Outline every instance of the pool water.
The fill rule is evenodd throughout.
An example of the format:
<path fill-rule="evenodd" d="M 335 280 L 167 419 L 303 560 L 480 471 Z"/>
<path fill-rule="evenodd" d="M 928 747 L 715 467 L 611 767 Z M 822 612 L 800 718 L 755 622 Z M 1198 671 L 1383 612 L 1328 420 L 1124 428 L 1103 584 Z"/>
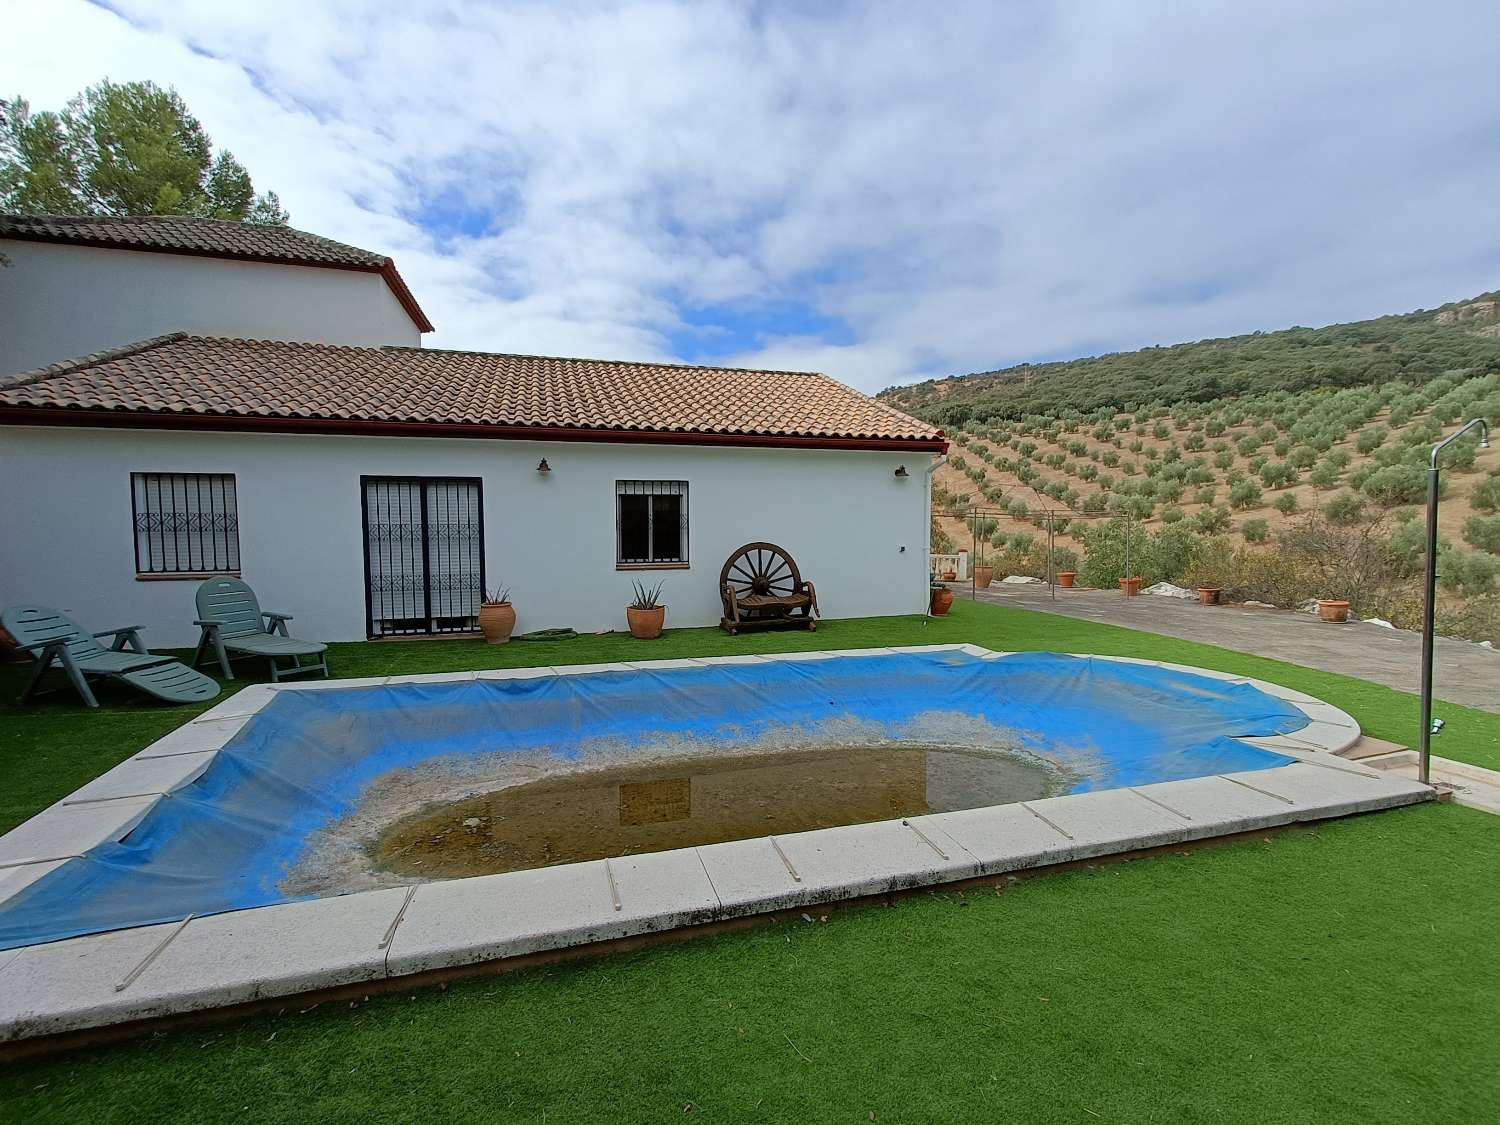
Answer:
<path fill-rule="evenodd" d="M 874 746 L 734 755 L 691 755 L 637 765 L 581 770 L 463 798 L 408 815 L 382 831 L 369 850 L 376 869 L 421 879 L 473 876 L 1029 800 L 1066 791 L 1072 776 L 1041 758 L 1002 749 L 988 751 L 899 746 Z"/>

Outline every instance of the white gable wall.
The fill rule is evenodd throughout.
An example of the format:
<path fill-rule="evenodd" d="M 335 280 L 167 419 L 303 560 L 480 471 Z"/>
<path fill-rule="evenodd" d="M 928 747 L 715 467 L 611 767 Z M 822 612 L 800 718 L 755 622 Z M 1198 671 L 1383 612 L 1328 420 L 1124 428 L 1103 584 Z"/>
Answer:
<path fill-rule="evenodd" d="M 0 500 L 0 605 L 37 604 L 65 609 L 91 630 L 142 623 L 148 645 L 168 647 L 194 644 L 194 580 L 140 581 L 135 576 L 130 479 L 131 472 L 233 473 L 236 477 L 243 577 L 256 589 L 264 608 L 293 613 L 295 634 L 322 640 L 362 640 L 366 634 L 361 475 L 479 477 L 483 483 L 486 581 L 510 584 L 520 632 L 568 625 L 580 631 L 623 629 L 632 580 L 663 581 L 668 627 L 713 625 L 719 620 L 718 575 L 728 553 L 748 541 L 765 540 L 785 546 L 815 586 L 825 616 L 842 617 L 922 613 L 927 600 L 928 454 L 911 453 L 312 435 L 233 434 L 0 426 Z M 615 483 L 618 478 L 689 481 L 689 568 L 641 572 L 616 570 Z M 554 471 L 540 475 L 535 468 L 544 456 Z"/>
<path fill-rule="evenodd" d="M 175 331 L 206 335 L 373 346 L 390 345 L 420 346 L 420 332 L 380 274 L 349 270 L 259 263 L 186 255 L 107 249 L 0 239 L 0 252 L 9 264 L 0 266 L 0 375 L 17 373 Z"/>

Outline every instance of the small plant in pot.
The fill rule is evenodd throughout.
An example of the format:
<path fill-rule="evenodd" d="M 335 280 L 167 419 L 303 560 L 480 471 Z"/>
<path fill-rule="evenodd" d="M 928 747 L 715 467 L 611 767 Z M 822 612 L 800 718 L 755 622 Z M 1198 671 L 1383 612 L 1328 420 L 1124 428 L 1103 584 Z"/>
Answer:
<path fill-rule="evenodd" d="M 1122 592 L 1128 597 L 1133 597 L 1139 595 L 1142 584 L 1142 578 L 1138 576 L 1130 576 L 1119 579 L 1119 585 Z"/>
<path fill-rule="evenodd" d="M 1222 586 L 1215 584 L 1197 586 L 1197 591 L 1201 605 L 1214 606 L 1221 604 Z"/>
<path fill-rule="evenodd" d="M 633 636 L 639 639 L 657 639 L 663 630 L 666 607 L 660 600 L 664 583 L 659 582 L 653 587 L 647 587 L 639 582 L 634 582 L 634 596 L 626 611 L 630 630 Z"/>
<path fill-rule="evenodd" d="M 493 591 L 485 592 L 479 609 L 478 621 L 485 640 L 488 644 L 502 644 L 510 641 L 516 622 L 516 613 L 510 601 L 510 588 L 502 586 Z"/>

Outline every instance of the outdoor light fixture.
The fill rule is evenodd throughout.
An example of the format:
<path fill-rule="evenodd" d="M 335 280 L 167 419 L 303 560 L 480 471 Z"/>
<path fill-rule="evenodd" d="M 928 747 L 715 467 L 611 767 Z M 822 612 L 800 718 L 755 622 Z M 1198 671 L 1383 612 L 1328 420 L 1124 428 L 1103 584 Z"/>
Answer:
<path fill-rule="evenodd" d="M 894 472 L 894 476 L 897 478 L 907 478 L 909 475 L 908 471 L 904 465 L 900 465 Z"/>
<path fill-rule="evenodd" d="M 536 472 L 543 474 L 550 473 L 551 469 L 546 459 L 544 457 L 539 463 Z"/>
<path fill-rule="evenodd" d="M 1482 417 L 1471 420 L 1450 436 L 1432 447 L 1429 460 L 1427 503 L 1427 541 L 1421 661 L 1421 715 L 1419 780 L 1426 785 L 1430 779 L 1430 742 L 1433 735 L 1441 731 L 1443 723 L 1432 718 L 1432 690 L 1437 548 L 1440 471 L 1437 459 L 1444 448 L 1477 426 L 1480 431 L 1479 449 L 1489 449 L 1488 425 Z"/>

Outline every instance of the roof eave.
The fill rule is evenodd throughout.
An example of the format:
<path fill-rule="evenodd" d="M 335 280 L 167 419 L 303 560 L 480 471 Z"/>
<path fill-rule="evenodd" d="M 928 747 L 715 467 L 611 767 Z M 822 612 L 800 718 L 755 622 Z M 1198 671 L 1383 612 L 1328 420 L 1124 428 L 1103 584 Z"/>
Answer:
<path fill-rule="evenodd" d="M 376 421 L 371 420 L 206 414 L 46 407 L 0 406 L 0 424 L 287 433 L 354 434 L 370 436 L 408 436 L 633 444 L 778 447 L 787 448 L 945 453 L 950 445 L 940 432 L 934 437 L 791 435 L 697 431 L 637 430 L 584 427 L 504 425 L 476 423 Z"/>

